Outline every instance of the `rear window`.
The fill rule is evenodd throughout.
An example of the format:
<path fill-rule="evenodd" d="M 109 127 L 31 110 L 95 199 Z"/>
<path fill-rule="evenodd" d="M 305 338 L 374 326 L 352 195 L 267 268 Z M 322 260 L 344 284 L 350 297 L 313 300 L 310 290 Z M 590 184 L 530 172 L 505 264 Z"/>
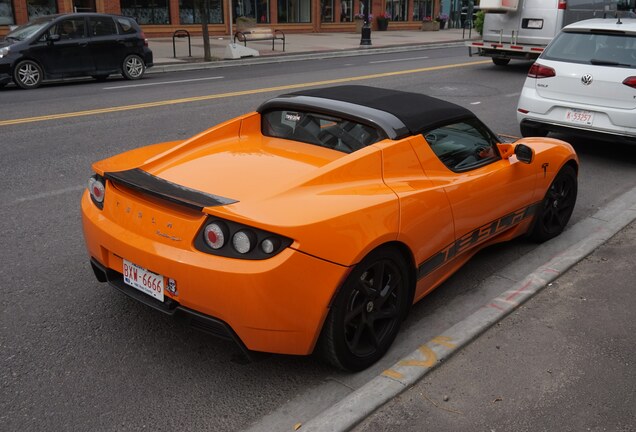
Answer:
<path fill-rule="evenodd" d="M 545 59 L 552 60 L 586 64 L 593 64 L 622 67 L 636 67 L 636 35 L 630 35 L 602 32 L 595 33 L 585 32 L 563 32 L 557 36 L 544 52 L 541 57 Z"/>
<path fill-rule="evenodd" d="M 124 17 L 118 17 L 117 20 L 118 25 L 120 29 L 121 33 L 128 34 L 134 33 L 137 31 L 136 28 L 134 21 L 132 19 Z"/>
<path fill-rule="evenodd" d="M 292 110 L 272 110 L 262 114 L 262 135 L 298 141 L 325 147 L 346 153 L 353 152 L 383 139 L 383 134 L 373 127 L 349 120 L 311 112 Z"/>

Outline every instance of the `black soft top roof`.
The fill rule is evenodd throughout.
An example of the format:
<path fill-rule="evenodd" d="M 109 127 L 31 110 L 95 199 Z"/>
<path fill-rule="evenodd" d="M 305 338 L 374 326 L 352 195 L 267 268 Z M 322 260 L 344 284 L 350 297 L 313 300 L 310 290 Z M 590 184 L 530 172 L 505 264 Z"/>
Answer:
<path fill-rule="evenodd" d="M 476 117 L 471 111 L 458 105 L 433 97 L 421 94 L 359 85 L 348 85 L 324 88 L 304 90 L 283 95 L 266 102 L 257 111 L 262 112 L 272 108 L 312 109 L 346 117 L 352 117 L 366 123 L 371 123 L 383 129 L 389 138 L 397 139 L 424 131 L 441 125 Z"/>

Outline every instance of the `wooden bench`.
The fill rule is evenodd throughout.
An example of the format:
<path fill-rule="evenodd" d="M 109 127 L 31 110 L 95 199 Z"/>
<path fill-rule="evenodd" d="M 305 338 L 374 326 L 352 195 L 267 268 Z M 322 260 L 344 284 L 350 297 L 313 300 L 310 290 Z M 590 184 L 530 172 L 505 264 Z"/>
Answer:
<path fill-rule="evenodd" d="M 244 30 L 235 32 L 234 37 L 234 42 L 238 41 L 244 43 L 244 46 L 247 46 L 247 41 L 272 40 L 272 50 L 276 50 L 274 45 L 276 40 L 281 40 L 283 44 L 283 51 L 285 51 L 285 35 L 282 31 L 264 27 L 254 27 Z"/>

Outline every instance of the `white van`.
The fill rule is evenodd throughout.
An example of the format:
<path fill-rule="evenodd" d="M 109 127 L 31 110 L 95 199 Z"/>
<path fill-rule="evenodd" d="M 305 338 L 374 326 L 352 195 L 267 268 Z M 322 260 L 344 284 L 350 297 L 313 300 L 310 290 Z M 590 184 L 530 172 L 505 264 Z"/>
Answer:
<path fill-rule="evenodd" d="M 502 66 L 508 64 L 511 59 L 535 60 L 548 44 L 564 26 L 584 19 L 610 17 L 618 13 L 624 16 L 632 14 L 636 4 L 636 0 L 601 0 L 597 1 L 583 0 L 481 0 L 480 7 L 485 13 L 482 41 L 467 42 L 470 56 L 475 55 L 491 57 L 494 64 Z"/>

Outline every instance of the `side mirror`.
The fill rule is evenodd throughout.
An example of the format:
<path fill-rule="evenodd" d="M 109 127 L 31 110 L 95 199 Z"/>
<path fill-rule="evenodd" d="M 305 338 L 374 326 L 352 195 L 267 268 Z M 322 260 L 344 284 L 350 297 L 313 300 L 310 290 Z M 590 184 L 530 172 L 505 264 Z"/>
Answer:
<path fill-rule="evenodd" d="M 47 35 L 46 40 L 49 42 L 55 42 L 60 40 L 60 35 L 58 34 L 49 34 L 51 35 Z"/>
<path fill-rule="evenodd" d="M 534 150 L 530 147 L 526 145 L 522 144 L 517 144 L 515 147 L 514 152 L 517 157 L 519 161 L 524 163 L 529 164 L 533 161 L 534 155 Z"/>

